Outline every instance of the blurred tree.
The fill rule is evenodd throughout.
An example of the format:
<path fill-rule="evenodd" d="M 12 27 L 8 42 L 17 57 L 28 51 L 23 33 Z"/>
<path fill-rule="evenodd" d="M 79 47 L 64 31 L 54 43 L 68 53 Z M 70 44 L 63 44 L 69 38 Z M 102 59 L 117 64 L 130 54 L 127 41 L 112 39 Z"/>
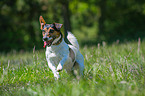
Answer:
<path fill-rule="evenodd" d="M 94 32 L 88 29 L 95 26 L 96 26 L 96 34 L 100 36 L 89 37 L 92 38 L 96 38 L 96 40 L 103 41 L 101 40 L 111 41 L 111 42 L 118 39 L 123 41 L 126 40 L 133 40 L 139 37 L 144 38 L 145 36 L 145 29 L 144 25 L 145 19 L 145 1 L 143 0 L 138 1 L 136 0 L 12 0 L 1 0 L 0 3 L 0 28 L 1 30 L 0 41 L 2 41 L 0 44 L 0 51 L 9 51 L 13 49 L 19 50 L 22 49 L 31 49 L 35 44 L 36 48 L 42 48 L 43 44 L 42 39 L 39 21 L 39 16 L 42 15 L 48 24 L 49 23 L 55 23 L 53 22 L 63 23 L 64 25 L 65 37 L 67 32 L 67 31 L 71 31 L 72 29 L 76 29 L 83 33 L 84 33 L 86 37 L 88 34 L 87 32 Z M 86 29 L 83 29 L 85 25 Z"/>
<path fill-rule="evenodd" d="M 97 35 L 99 35 L 99 38 L 103 40 L 104 39 L 106 38 L 104 37 L 105 31 L 105 27 L 106 13 L 106 0 L 100 0 L 98 3 L 98 4 L 100 8 L 100 17 L 98 21 L 98 29 L 99 31 Z M 103 38 L 100 38 L 101 37 Z"/>
<path fill-rule="evenodd" d="M 60 0 L 59 2 L 61 3 L 62 7 L 62 11 L 64 23 L 64 29 L 65 37 L 65 41 L 68 43 L 70 43 L 67 38 L 67 31 L 70 31 L 71 33 L 71 28 L 70 17 L 70 13 L 71 13 L 69 9 L 69 1 L 71 0 Z"/>
<path fill-rule="evenodd" d="M 145 16 L 144 12 L 145 8 L 144 9 L 145 3 L 145 1 L 143 0 L 138 1 L 134 0 L 116 0 L 115 1 L 109 0 L 111 1 L 107 1 L 106 4 L 107 8 L 106 9 L 106 16 L 104 25 L 105 27 L 105 31 L 104 29 L 105 34 L 104 34 L 106 41 L 113 41 L 118 39 L 122 41 L 127 40 L 131 40 L 136 39 L 136 41 L 138 37 L 144 38 L 145 36 L 145 28 L 143 27 L 145 20 Z"/>
<path fill-rule="evenodd" d="M 0 40 L 5 42 L 1 42 L 1 45 L 0 50 L 10 51 L 12 49 L 20 50 L 21 49 L 28 49 L 33 47 L 36 42 L 36 29 L 38 30 L 37 26 L 38 25 L 34 24 L 37 19 L 38 21 L 38 17 L 40 13 L 45 12 L 40 8 L 41 3 L 40 3 L 35 0 L 30 0 L 32 1 L 26 0 L 13 0 L 15 1 L 7 0 L 3 0 L 5 1 L 1 1 L 0 6 L 1 4 L 0 19 L 0 25 L 1 33 Z"/>

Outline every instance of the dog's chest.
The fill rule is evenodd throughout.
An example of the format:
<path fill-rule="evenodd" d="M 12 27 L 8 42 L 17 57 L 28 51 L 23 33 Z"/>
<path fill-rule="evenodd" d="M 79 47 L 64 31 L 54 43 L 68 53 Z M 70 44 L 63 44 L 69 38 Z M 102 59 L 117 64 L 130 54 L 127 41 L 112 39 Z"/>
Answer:
<path fill-rule="evenodd" d="M 62 52 L 62 51 L 55 52 L 53 51 L 46 51 L 46 58 L 52 61 L 59 61 L 63 58 L 65 54 L 63 53 Z"/>
<path fill-rule="evenodd" d="M 50 61 L 56 64 L 58 64 L 61 59 L 66 56 L 69 56 L 69 48 L 67 44 L 63 41 L 60 45 L 48 47 L 46 49 L 46 57 L 47 61 Z"/>

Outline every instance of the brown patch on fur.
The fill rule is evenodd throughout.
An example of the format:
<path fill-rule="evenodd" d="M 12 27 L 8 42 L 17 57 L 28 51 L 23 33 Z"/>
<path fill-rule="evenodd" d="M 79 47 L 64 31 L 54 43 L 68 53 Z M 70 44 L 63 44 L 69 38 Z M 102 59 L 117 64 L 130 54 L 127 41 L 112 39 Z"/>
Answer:
<path fill-rule="evenodd" d="M 54 37 L 58 38 L 60 36 L 60 32 L 56 31 L 52 28 L 50 27 L 49 29 L 45 28 L 44 30 L 43 28 L 44 32 L 42 32 L 44 38 L 44 36 L 50 37 Z M 50 30 L 54 30 L 54 31 L 55 32 L 51 32 Z"/>
<path fill-rule="evenodd" d="M 41 29 L 40 27 L 41 31 L 46 23 L 42 16 L 40 16 L 39 19 L 41 25 Z"/>
<path fill-rule="evenodd" d="M 54 24 L 58 31 L 59 30 L 60 30 L 63 24 L 58 23 L 54 23 Z"/>

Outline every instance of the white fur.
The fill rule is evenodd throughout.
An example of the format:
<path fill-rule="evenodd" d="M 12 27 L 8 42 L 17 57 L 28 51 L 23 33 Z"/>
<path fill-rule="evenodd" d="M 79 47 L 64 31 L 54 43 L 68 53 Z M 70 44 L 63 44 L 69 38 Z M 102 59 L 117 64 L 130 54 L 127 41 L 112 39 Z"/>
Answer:
<path fill-rule="evenodd" d="M 66 70 L 69 74 L 74 68 L 73 69 L 74 65 L 74 64 L 76 61 L 79 65 L 78 64 L 79 68 L 79 72 L 81 76 L 83 75 L 84 65 L 84 60 L 83 56 L 79 51 L 79 46 L 77 40 L 73 34 L 69 32 L 68 33 L 68 39 L 72 45 L 66 44 L 63 38 L 62 42 L 58 45 L 51 45 L 49 48 L 47 45 L 46 50 L 46 57 L 48 64 L 49 67 L 52 71 L 54 75 L 54 78 L 55 76 L 57 80 L 60 76 L 59 77 L 59 72 L 57 72 L 63 69 L 67 69 Z M 75 60 L 73 61 L 72 59 L 69 55 L 69 48 L 70 48 L 74 51 L 75 55 Z"/>
<path fill-rule="evenodd" d="M 79 49 L 79 45 L 76 38 L 72 33 L 68 31 L 68 33 L 67 37 L 71 44 L 78 49 Z"/>

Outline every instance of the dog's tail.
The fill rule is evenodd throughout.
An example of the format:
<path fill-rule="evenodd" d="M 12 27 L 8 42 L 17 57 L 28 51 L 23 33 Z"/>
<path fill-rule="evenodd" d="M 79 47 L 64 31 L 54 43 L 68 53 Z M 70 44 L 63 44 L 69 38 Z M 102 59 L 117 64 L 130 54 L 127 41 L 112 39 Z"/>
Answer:
<path fill-rule="evenodd" d="M 67 38 L 72 45 L 78 49 L 79 49 L 79 45 L 77 40 L 75 36 L 70 32 L 68 30 L 67 34 L 68 32 Z"/>

